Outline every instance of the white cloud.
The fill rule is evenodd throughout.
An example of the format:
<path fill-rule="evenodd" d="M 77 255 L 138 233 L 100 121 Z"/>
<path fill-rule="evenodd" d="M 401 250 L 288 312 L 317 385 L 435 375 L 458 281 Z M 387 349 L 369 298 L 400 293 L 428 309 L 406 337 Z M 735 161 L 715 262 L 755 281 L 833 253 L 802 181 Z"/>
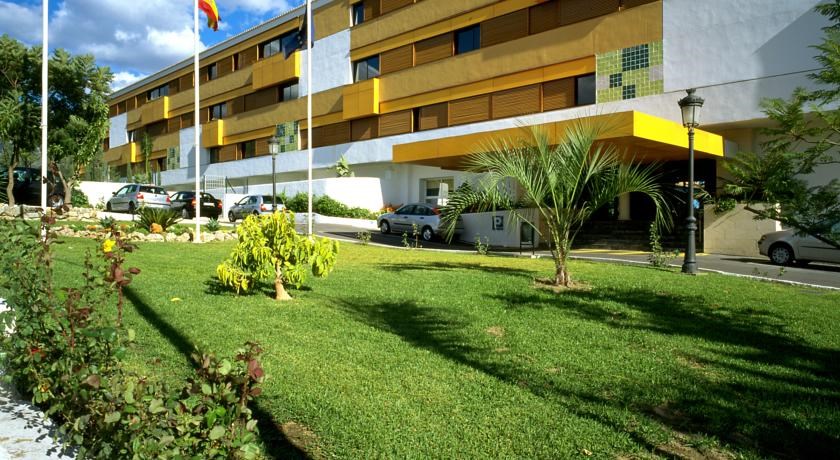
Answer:
<path fill-rule="evenodd" d="M 33 45 L 40 42 L 41 38 L 41 5 L 21 5 L 0 0 L 0 34 L 6 34 L 29 45 Z"/>
<path fill-rule="evenodd" d="M 123 72 L 117 72 L 114 74 L 114 78 L 111 84 L 111 89 L 115 91 L 127 86 L 147 76 L 143 74 L 136 74 L 129 72 L 121 71 Z"/>
<path fill-rule="evenodd" d="M 242 11 L 251 12 L 259 14 L 264 14 L 270 12 L 282 13 L 292 8 L 292 4 L 297 5 L 303 2 L 295 1 L 260 0 L 240 0 L 235 3 L 234 8 Z M 220 13 L 223 19 L 225 15 Z"/>

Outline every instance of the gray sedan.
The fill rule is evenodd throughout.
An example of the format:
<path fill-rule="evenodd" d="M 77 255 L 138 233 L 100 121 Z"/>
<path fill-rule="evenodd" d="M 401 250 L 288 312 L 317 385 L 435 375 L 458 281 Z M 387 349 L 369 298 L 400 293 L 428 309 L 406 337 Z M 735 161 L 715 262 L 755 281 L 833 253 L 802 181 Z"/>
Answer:
<path fill-rule="evenodd" d="M 117 211 L 126 211 L 133 214 L 137 210 L 143 207 L 165 208 L 170 209 L 170 198 L 166 192 L 162 187 L 152 185 L 134 184 L 128 184 L 116 191 L 106 204 L 106 211 L 110 212 Z"/>
<path fill-rule="evenodd" d="M 230 222 L 234 222 L 238 219 L 241 219 L 249 215 L 271 214 L 272 210 L 272 199 L 271 195 L 247 195 L 241 199 L 229 209 L 228 216 Z M 282 211 L 286 207 L 281 203 L 279 197 L 276 200 L 277 209 Z"/>
<path fill-rule="evenodd" d="M 442 238 L 444 229 L 440 227 L 440 210 L 435 206 L 424 203 L 415 203 L 405 205 L 396 210 L 392 213 L 387 213 L 378 217 L 377 224 L 382 234 L 387 234 L 392 232 L 400 234 L 405 232 L 411 234 L 416 230 L 425 241 L 431 241 L 436 235 Z M 456 222 L 455 236 L 459 235 L 463 230 L 463 222 L 460 216 Z"/>
<path fill-rule="evenodd" d="M 793 230 L 784 230 L 763 235 L 758 242 L 760 254 L 767 256 L 772 263 L 779 265 L 789 265 L 793 263 L 804 265 L 812 261 L 823 262 L 840 263 L 840 250 L 810 235 L 799 235 Z M 833 231 L 840 232 L 840 223 Z"/>

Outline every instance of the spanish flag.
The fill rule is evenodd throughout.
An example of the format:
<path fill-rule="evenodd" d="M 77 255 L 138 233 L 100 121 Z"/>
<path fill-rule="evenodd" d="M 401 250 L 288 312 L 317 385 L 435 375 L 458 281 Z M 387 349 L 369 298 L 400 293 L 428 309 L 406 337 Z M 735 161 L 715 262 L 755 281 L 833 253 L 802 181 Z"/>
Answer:
<path fill-rule="evenodd" d="M 219 15 L 217 7 L 214 0 L 197 0 L 199 9 L 203 11 L 206 14 L 208 27 L 211 27 L 214 31 L 218 31 L 218 23 L 221 19 Z"/>

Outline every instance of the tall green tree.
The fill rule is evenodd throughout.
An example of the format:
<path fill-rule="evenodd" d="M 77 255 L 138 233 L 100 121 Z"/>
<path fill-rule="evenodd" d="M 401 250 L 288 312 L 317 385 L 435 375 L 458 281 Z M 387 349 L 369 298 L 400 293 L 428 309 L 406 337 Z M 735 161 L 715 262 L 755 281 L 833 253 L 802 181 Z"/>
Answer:
<path fill-rule="evenodd" d="M 48 157 L 64 186 L 66 203 L 70 202 L 72 188 L 87 168 L 102 152 L 102 140 L 107 136 L 108 126 L 107 98 L 112 75 L 108 67 L 98 67 L 92 55 L 73 55 L 59 48 L 49 60 L 49 110 Z M 41 53 L 40 47 L 28 47 L 4 34 L 0 39 L 0 140 L 4 145 L 2 160 L 10 178 L 15 167 L 36 152 L 40 135 Z M 7 192 L 9 203 L 14 204 L 12 192 L 13 181 L 8 181 Z"/>
<path fill-rule="evenodd" d="M 539 128 L 528 129 L 526 138 L 519 140 L 503 139 L 492 141 L 481 147 L 481 152 L 470 155 L 467 161 L 468 171 L 482 173 L 482 180 L 475 186 L 461 187 L 451 194 L 448 205 L 442 210 L 444 225 L 451 238 L 457 217 L 468 211 L 482 212 L 496 209 L 535 208 L 548 231 L 548 235 L 541 235 L 542 240 L 548 240 L 555 264 L 554 285 L 570 286 L 572 282 L 567 263 L 572 244 L 582 225 L 599 209 L 625 193 L 640 192 L 651 198 L 656 206 L 658 224 L 669 224 L 666 204 L 658 183 L 655 165 L 644 165 L 624 160 L 615 145 L 596 142 L 600 128 L 580 121 L 569 127 L 557 145 L 553 145 L 547 133 Z M 527 221 L 524 215 L 514 212 L 515 219 Z M 528 222 L 536 228 L 535 222 Z"/>
<path fill-rule="evenodd" d="M 840 249 L 840 181 L 834 178 L 823 184 L 810 184 L 806 176 L 831 165 L 840 165 L 840 112 L 837 108 L 840 103 L 840 0 L 835 0 L 815 7 L 817 11 L 828 18 L 831 24 L 823 29 L 825 35 L 821 44 L 814 46 L 821 69 L 809 76 L 817 85 L 817 89 L 797 88 L 789 99 L 769 99 L 762 103 L 764 111 L 775 124 L 763 131 L 768 139 L 763 145 L 763 154 L 742 153 L 725 164 L 732 177 L 726 187 L 727 192 L 741 196 L 748 204 L 747 209 L 762 219 L 773 219 L 804 234 L 808 234 Z"/>
<path fill-rule="evenodd" d="M 39 77 L 40 61 L 40 49 L 36 47 L 30 48 L 4 34 L 0 38 L 0 141 L 3 145 L 0 160 L 6 172 L 5 193 L 9 204 L 14 205 L 13 184 L 13 170 L 34 152 L 40 135 L 40 82 Z"/>

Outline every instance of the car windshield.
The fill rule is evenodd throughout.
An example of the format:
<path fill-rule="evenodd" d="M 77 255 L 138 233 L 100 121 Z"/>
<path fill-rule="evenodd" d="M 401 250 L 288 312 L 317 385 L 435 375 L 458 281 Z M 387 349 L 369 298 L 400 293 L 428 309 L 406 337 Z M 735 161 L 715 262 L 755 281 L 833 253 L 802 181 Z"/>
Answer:
<path fill-rule="evenodd" d="M 164 189 L 160 187 L 150 186 L 140 186 L 139 191 L 143 193 L 148 193 L 162 195 L 166 195 L 166 193 Z"/>
<path fill-rule="evenodd" d="M 205 193 L 203 193 L 201 194 L 202 200 L 210 200 L 212 201 L 216 199 L 210 194 L 206 193 Z"/>

